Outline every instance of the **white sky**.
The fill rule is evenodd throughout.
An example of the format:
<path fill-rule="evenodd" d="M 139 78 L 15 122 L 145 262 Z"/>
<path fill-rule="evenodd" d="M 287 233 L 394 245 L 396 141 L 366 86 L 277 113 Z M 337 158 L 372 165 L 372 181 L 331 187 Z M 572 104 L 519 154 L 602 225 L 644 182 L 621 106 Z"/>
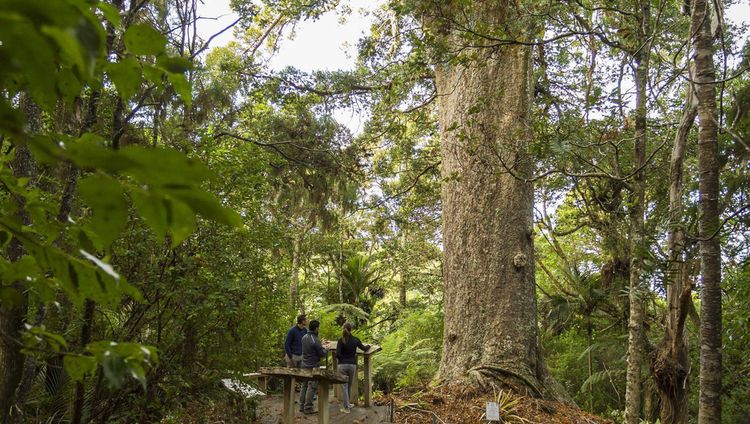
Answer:
<path fill-rule="evenodd" d="M 281 69 L 287 66 L 293 66 L 304 71 L 321 70 L 351 69 L 356 55 L 356 41 L 369 31 L 370 17 L 362 13 L 375 9 L 383 0 L 350 0 L 345 3 L 349 5 L 353 11 L 344 24 L 339 24 L 339 18 L 335 12 L 329 12 L 316 21 L 306 21 L 297 25 L 294 39 L 284 41 L 280 50 L 270 63 L 274 69 Z M 206 39 L 231 23 L 238 16 L 229 8 L 229 0 L 202 0 L 199 6 L 199 15 L 210 19 L 204 19 L 198 22 L 199 33 Z M 727 20 L 735 24 L 750 23 L 750 0 L 744 0 L 730 8 L 726 13 Z M 225 45 L 234 38 L 232 31 L 227 31 L 212 41 L 212 47 Z"/>
<path fill-rule="evenodd" d="M 294 38 L 281 41 L 280 49 L 269 63 L 272 68 L 278 70 L 291 66 L 304 71 L 349 69 L 353 68 L 356 55 L 356 42 L 369 31 L 371 20 L 367 13 L 382 4 L 383 0 L 350 0 L 345 2 L 353 12 L 346 19 L 346 23 L 340 23 L 338 15 L 335 11 L 324 14 L 319 20 L 301 22 L 296 26 Z M 208 18 L 198 21 L 198 32 L 205 39 L 220 31 L 236 19 L 237 15 L 231 11 L 228 0 L 201 0 L 199 15 Z M 726 11 L 726 20 L 734 24 L 750 24 L 750 0 L 741 0 L 739 4 L 734 5 Z M 361 132 L 361 124 L 364 118 L 359 111 L 338 111 L 333 114 L 339 122 L 347 126 L 355 133 Z M 234 39 L 233 31 L 229 30 L 213 40 L 211 47 L 222 46 Z"/>
<path fill-rule="evenodd" d="M 345 22 L 340 22 L 340 16 L 334 11 L 325 14 L 315 21 L 307 21 L 297 24 L 292 38 L 283 40 L 280 44 L 280 49 L 269 62 L 272 69 L 279 70 L 291 66 L 304 71 L 353 69 L 356 56 L 356 42 L 370 31 L 371 18 L 367 14 L 382 4 L 382 0 L 350 0 L 346 3 L 353 12 L 347 16 Z M 215 19 L 203 19 L 198 22 L 198 31 L 202 38 L 207 39 L 233 22 L 238 16 L 230 10 L 229 0 L 204 0 L 199 7 L 199 16 Z M 350 110 L 336 110 L 333 114 L 336 120 L 345 125 L 355 134 L 360 132 L 362 124 L 365 118 L 360 111 Z M 234 39 L 233 31 L 227 31 L 212 41 L 211 47 L 222 46 Z"/>
<path fill-rule="evenodd" d="M 272 59 L 270 63 L 273 69 L 282 69 L 290 65 L 303 71 L 349 69 L 353 67 L 356 56 L 356 41 L 369 32 L 370 20 L 366 13 L 376 8 L 383 1 L 379 0 L 350 0 L 346 2 L 353 11 L 342 25 L 339 21 L 339 17 L 335 11 L 326 13 L 319 20 L 301 22 L 296 26 L 293 38 L 284 40 L 278 53 Z M 204 0 L 199 7 L 199 16 L 216 19 L 203 19 L 198 22 L 198 31 L 204 39 L 220 31 L 236 19 L 237 15 L 229 9 L 229 0 Z M 231 30 L 227 31 L 212 41 L 212 47 L 225 45 L 234 38 Z"/>

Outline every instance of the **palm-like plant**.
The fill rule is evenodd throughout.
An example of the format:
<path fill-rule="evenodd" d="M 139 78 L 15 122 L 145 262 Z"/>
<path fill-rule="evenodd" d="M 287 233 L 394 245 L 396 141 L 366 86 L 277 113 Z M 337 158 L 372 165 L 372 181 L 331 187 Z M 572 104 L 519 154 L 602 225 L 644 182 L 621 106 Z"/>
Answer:
<path fill-rule="evenodd" d="M 594 386 L 605 381 L 612 381 L 612 371 L 605 369 L 599 372 L 595 371 L 594 360 L 594 352 L 608 347 L 606 342 L 595 343 L 594 338 L 597 318 L 617 323 L 621 318 L 620 313 L 621 309 L 613 302 L 615 294 L 614 290 L 601 287 L 601 276 L 571 263 L 571 268 L 564 273 L 565 278 L 557 282 L 558 293 L 545 294 L 542 307 L 546 312 L 543 322 L 549 333 L 554 336 L 558 336 L 572 328 L 578 328 L 585 331 L 587 344 L 586 348 L 580 355 L 579 360 L 586 359 L 587 371 L 587 377 L 581 387 L 581 391 L 588 394 L 588 407 L 592 409 L 594 400 Z"/>
<path fill-rule="evenodd" d="M 354 254 L 347 259 L 341 271 L 346 290 L 345 295 L 345 300 L 349 303 L 353 304 L 368 312 L 370 311 L 379 292 L 379 288 L 376 283 L 381 279 L 373 265 L 372 256 L 367 256 L 359 254 Z"/>

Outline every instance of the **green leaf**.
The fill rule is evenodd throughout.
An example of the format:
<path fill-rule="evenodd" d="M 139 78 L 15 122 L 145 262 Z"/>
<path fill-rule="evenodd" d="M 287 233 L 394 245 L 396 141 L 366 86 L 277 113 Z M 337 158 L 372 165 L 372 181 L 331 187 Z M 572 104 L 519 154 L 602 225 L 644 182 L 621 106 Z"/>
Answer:
<path fill-rule="evenodd" d="M 138 188 L 130 191 L 131 197 L 139 214 L 143 217 L 159 239 L 163 239 L 166 235 L 169 229 L 167 205 L 168 201 L 161 196 L 153 194 L 151 191 Z"/>
<path fill-rule="evenodd" d="M 161 87 L 163 82 L 162 81 L 162 76 L 164 75 L 164 71 L 152 65 L 148 64 L 143 64 L 143 74 L 147 81 L 151 82 L 151 83 Z"/>
<path fill-rule="evenodd" d="M 185 203 L 194 211 L 209 219 L 231 226 L 237 227 L 241 226 L 243 222 L 241 217 L 234 211 L 228 208 L 223 207 L 217 197 L 201 189 L 195 188 L 187 188 L 183 186 L 172 187 L 167 185 L 164 189 L 171 195 Z"/>
<path fill-rule="evenodd" d="M 59 91 L 63 98 L 69 101 L 73 100 L 76 96 L 80 95 L 82 84 L 81 82 L 69 68 L 64 68 L 60 70 L 57 85 Z"/>
<path fill-rule="evenodd" d="M 14 223 L 0 216 L 0 224 L 22 242 L 27 252 L 34 258 L 39 269 L 49 273 L 49 278 L 58 283 L 73 303 L 79 306 L 83 304 L 84 299 L 88 298 L 105 305 L 111 305 L 117 302 L 123 293 L 133 296 L 137 301 L 140 296 L 136 289 L 128 284 L 106 264 L 89 254 L 81 252 L 85 257 L 94 263 L 93 265 L 71 256 L 54 246 L 40 243 L 37 236 L 24 231 Z M 44 291 L 48 279 L 40 276 L 35 279 L 32 274 L 32 282 L 26 281 L 28 286 L 36 286 Z"/>
<path fill-rule="evenodd" d="M 172 238 L 172 247 L 176 247 L 190 235 L 194 232 L 196 224 L 195 216 L 193 211 L 188 206 L 182 202 L 177 200 L 172 200 L 167 203 L 167 220 L 169 224 L 170 231 Z"/>
<path fill-rule="evenodd" d="M 108 75 L 117 88 L 118 91 L 123 100 L 128 100 L 136 93 L 141 83 L 141 76 L 142 74 L 140 65 L 138 61 L 132 58 L 124 58 L 118 62 L 111 62 L 106 65 L 106 70 Z"/>
<path fill-rule="evenodd" d="M 59 334 L 50 332 L 43 326 L 33 326 L 26 325 L 26 330 L 21 334 L 24 341 L 24 347 L 27 349 L 31 348 L 50 349 L 56 352 L 60 352 L 63 349 L 67 348 L 67 343 L 63 337 Z"/>
<path fill-rule="evenodd" d="M 183 74 L 175 73 L 168 73 L 167 76 L 173 87 L 175 91 L 186 104 L 189 107 L 192 101 L 192 92 L 191 85 Z"/>
<path fill-rule="evenodd" d="M 166 50 L 166 37 L 149 24 L 137 24 L 129 27 L 124 35 L 124 40 L 127 50 L 137 55 L 158 55 Z"/>
<path fill-rule="evenodd" d="M 2 272 L 2 278 L 4 282 L 11 283 L 17 281 L 29 281 L 41 277 L 41 273 L 35 259 L 31 255 L 26 255 L 17 261 L 9 263 Z"/>
<path fill-rule="evenodd" d="M 96 370 L 97 365 L 97 361 L 95 357 L 91 356 L 67 355 L 63 358 L 64 368 L 68 375 L 75 381 L 81 381 L 87 375 L 93 375 Z"/>
<path fill-rule="evenodd" d="M 201 183 L 209 177 L 209 171 L 202 163 L 194 159 L 189 158 L 182 153 L 173 149 L 157 149 L 134 146 L 129 146 L 118 151 L 120 156 L 137 165 L 124 170 L 122 172 L 135 178 L 140 182 L 149 186 L 161 187 L 165 185 L 191 185 Z"/>
<path fill-rule="evenodd" d="M 12 238 L 10 234 L 11 233 L 5 232 L 7 231 L 0 230 L 0 249 L 5 249 L 5 248 L 11 239 Z"/>
<path fill-rule="evenodd" d="M 14 287 L 0 286 L 0 305 L 7 309 L 13 309 L 23 304 L 24 302 L 24 298 L 22 294 L 17 291 Z"/>
<path fill-rule="evenodd" d="M 46 37 L 42 37 L 33 26 L 26 22 L 0 18 L 0 39 L 5 47 L 12 48 L 9 55 L 12 60 L 3 63 L 4 72 L 13 73 L 13 77 L 19 82 L 19 88 L 26 88 L 37 103 L 47 111 L 53 110 L 56 103 L 56 81 L 54 77 L 57 73 L 57 61 L 53 50 L 53 46 Z"/>
<path fill-rule="evenodd" d="M 469 115 L 475 114 L 479 113 L 482 109 L 482 106 L 478 104 L 474 104 L 468 108 L 466 113 Z"/>
<path fill-rule="evenodd" d="M 140 382 L 143 389 L 145 390 L 147 382 L 145 370 L 142 365 L 138 362 L 133 360 L 128 360 L 130 361 L 126 361 L 127 366 L 131 374 L 131 376 Z"/>
<path fill-rule="evenodd" d="M 105 246 L 109 246 L 118 236 L 126 226 L 128 217 L 128 207 L 122 186 L 111 177 L 98 174 L 93 174 L 86 177 L 79 182 L 79 192 L 84 200 L 93 210 L 90 227 Z"/>
<path fill-rule="evenodd" d="M 84 53 L 82 46 L 76 38 L 74 33 L 65 28 L 50 26 L 42 26 L 41 32 L 54 39 L 61 51 L 62 55 L 63 63 L 67 63 L 73 65 L 79 69 L 82 75 L 86 75 L 89 69 L 87 61 L 87 57 Z"/>
<path fill-rule="evenodd" d="M 117 273 L 111 265 L 105 262 L 93 255 L 82 249 L 78 251 L 83 255 L 83 256 L 94 264 L 97 268 L 105 273 L 110 277 L 115 280 L 120 280 L 121 276 Z"/>
<path fill-rule="evenodd" d="M 51 139 L 51 146 L 47 146 L 48 149 L 53 149 L 53 153 L 59 158 L 73 161 L 79 168 L 90 170 L 100 170 L 111 172 L 121 173 L 129 169 L 139 168 L 141 165 L 124 156 L 119 152 L 106 147 L 104 139 L 97 135 L 89 133 L 85 133 L 78 139 L 72 139 L 65 142 L 61 148 L 59 141 L 56 145 Z"/>
<path fill-rule="evenodd" d="M 128 342 L 121 343 L 103 341 L 91 343 L 87 348 L 96 358 L 103 368 L 105 378 L 109 386 L 113 388 L 120 388 L 128 377 L 132 377 L 139 381 L 145 387 L 146 381 L 146 372 L 144 366 L 152 365 L 158 362 L 158 357 L 156 354 L 156 349 L 152 347 Z"/>
<path fill-rule="evenodd" d="M 111 353 L 109 354 L 105 354 L 101 362 L 105 378 L 110 388 L 116 389 L 122 387 L 127 377 L 127 368 L 125 363 L 120 356 Z"/>
<path fill-rule="evenodd" d="M 96 7 L 100 10 L 106 19 L 114 26 L 119 26 L 121 19 L 119 10 L 114 6 L 108 3 L 104 2 L 99 2 Z"/>
<path fill-rule="evenodd" d="M 4 101 L 0 101 L 0 127 L 12 134 L 18 134 L 22 132 L 23 128 L 23 116 L 17 109 L 9 107 Z"/>
<path fill-rule="evenodd" d="M 193 64 L 188 58 L 177 56 L 160 55 L 157 58 L 156 64 L 162 69 L 169 73 L 178 74 L 183 74 L 193 68 Z"/>

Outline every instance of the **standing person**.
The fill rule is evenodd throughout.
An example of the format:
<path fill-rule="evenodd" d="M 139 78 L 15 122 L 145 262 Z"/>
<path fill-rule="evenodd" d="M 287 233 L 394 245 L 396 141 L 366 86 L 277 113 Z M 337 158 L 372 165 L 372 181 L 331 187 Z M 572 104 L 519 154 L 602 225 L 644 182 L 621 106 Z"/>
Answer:
<path fill-rule="evenodd" d="M 309 330 L 306 335 L 302 338 L 303 355 L 302 368 L 319 368 L 321 358 L 325 357 L 327 353 L 318 337 L 319 322 L 314 320 L 309 323 Z M 300 396 L 300 411 L 306 414 L 314 413 L 313 399 L 317 390 L 318 380 L 303 381 Z"/>
<path fill-rule="evenodd" d="M 352 323 L 346 322 L 343 326 L 343 332 L 342 336 L 337 343 L 336 355 L 338 360 L 338 372 L 348 377 L 348 382 L 343 385 L 343 407 L 340 412 L 350 414 L 352 406 L 350 402 L 353 379 L 357 377 L 357 348 L 367 351 L 371 347 L 368 345 L 363 345 L 359 339 L 352 335 Z"/>
<path fill-rule="evenodd" d="M 288 367 L 298 368 L 302 367 L 302 358 L 303 353 L 302 344 L 302 339 L 307 332 L 307 317 L 303 314 L 297 317 L 297 323 L 295 326 L 291 327 L 286 336 L 284 347 L 285 355 L 285 359 Z"/>

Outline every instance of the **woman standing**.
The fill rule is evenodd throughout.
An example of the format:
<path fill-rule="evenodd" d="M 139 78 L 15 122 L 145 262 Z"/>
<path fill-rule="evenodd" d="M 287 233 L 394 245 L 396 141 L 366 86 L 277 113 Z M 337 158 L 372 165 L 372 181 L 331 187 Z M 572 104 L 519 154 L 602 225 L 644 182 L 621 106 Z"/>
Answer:
<path fill-rule="evenodd" d="M 340 412 L 347 413 L 351 413 L 351 408 L 350 400 L 352 384 L 357 375 L 356 369 L 357 365 L 357 348 L 367 351 L 370 347 L 369 345 L 363 345 L 359 339 L 352 335 L 352 323 L 346 322 L 343 326 L 343 332 L 342 336 L 337 343 L 336 354 L 338 361 L 338 372 L 348 377 L 348 382 L 343 385 L 343 407 Z"/>

